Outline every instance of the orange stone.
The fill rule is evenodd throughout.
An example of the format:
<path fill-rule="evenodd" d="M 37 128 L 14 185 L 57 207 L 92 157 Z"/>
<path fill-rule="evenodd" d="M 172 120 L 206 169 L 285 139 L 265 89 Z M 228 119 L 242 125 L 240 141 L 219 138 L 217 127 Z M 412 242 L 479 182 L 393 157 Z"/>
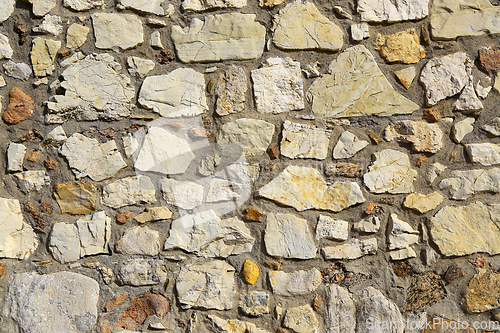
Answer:
<path fill-rule="evenodd" d="M 27 159 L 28 161 L 35 162 L 39 161 L 42 156 L 42 154 L 38 151 L 33 151 L 29 156 Z"/>
<path fill-rule="evenodd" d="M 131 216 L 132 214 L 131 212 L 127 212 L 125 213 L 121 213 L 116 215 L 116 221 L 120 224 L 125 224 Z"/>
<path fill-rule="evenodd" d="M 130 294 L 121 294 L 117 296 L 108 301 L 105 305 L 103 309 L 103 312 L 108 312 L 116 308 L 117 307 L 129 298 Z"/>
<path fill-rule="evenodd" d="M 10 92 L 10 102 L 7 108 L 2 117 L 5 122 L 11 124 L 17 124 L 22 121 L 30 117 L 33 111 L 34 105 L 33 99 L 16 86 Z"/>
<path fill-rule="evenodd" d="M 257 222 L 261 222 L 260 217 L 262 216 L 262 212 L 259 211 L 253 208 L 248 208 L 245 210 L 245 214 L 243 217 L 245 220 Z"/>
<path fill-rule="evenodd" d="M 57 161 L 54 160 L 49 157 L 47 157 L 47 158 L 44 162 L 46 168 L 50 170 L 53 170 L 57 168 L 58 166 L 58 165 Z"/>
<path fill-rule="evenodd" d="M 160 294 L 153 293 L 149 291 L 142 296 L 136 296 L 129 308 L 128 308 L 122 313 L 116 326 L 126 329 L 135 329 L 141 326 L 149 316 L 155 315 L 160 318 L 164 317 L 170 310 L 170 300 Z"/>
<path fill-rule="evenodd" d="M 256 282 L 260 274 L 258 266 L 253 262 L 249 260 L 245 260 L 243 267 L 242 273 L 244 277 L 246 282 L 252 285 Z"/>
<path fill-rule="evenodd" d="M 107 324 L 103 323 L 105 324 L 102 324 L 100 329 L 101 333 L 112 333 L 112 332 L 110 328 Z"/>
<path fill-rule="evenodd" d="M 280 152 L 278 147 L 277 144 L 272 145 L 274 146 L 269 147 L 267 151 L 271 159 L 278 159 L 280 155 Z"/>
<path fill-rule="evenodd" d="M 4 272 L 6 265 L 4 263 L 0 263 L 0 278 L 4 273 Z"/>

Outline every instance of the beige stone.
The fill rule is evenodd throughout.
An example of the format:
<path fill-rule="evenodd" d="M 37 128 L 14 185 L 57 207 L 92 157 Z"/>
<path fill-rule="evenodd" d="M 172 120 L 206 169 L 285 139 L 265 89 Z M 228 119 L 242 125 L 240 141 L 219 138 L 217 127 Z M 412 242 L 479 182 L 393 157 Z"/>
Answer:
<path fill-rule="evenodd" d="M 407 64 L 416 63 L 425 57 L 425 49 L 420 44 L 419 38 L 414 29 L 408 29 L 392 35 L 384 36 L 378 33 L 375 39 L 374 48 L 378 50 L 383 58 L 388 62 L 401 62 Z"/>
<path fill-rule="evenodd" d="M 79 24 L 74 23 L 68 28 L 66 38 L 66 47 L 72 49 L 76 49 L 82 46 L 86 41 L 88 33 L 91 30 L 87 27 Z"/>
<path fill-rule="evenodd" d="M 117 3 L 117 8 L 124 9 L 132 9 L 144 13 L 149 14 L 153 14 L 162 16 L 165 15 L 165 9 L 161 6 L 164 2 L 164 0 L 119 0 L 118 5 Z"/>
<path fill-rule="evenodd" d="M 247 77 L 243 68 L 232 65 L 222 74 L 220 74 L 218 80 L 215 85 L 214 91 L 217 98 L 215 110 L 219 116 L 242 112 L 245 108 L 245 96 L 248 88 L 247 83 Z"/>
<path fill-rule="evenodd" d="M 241 147 L 247 156 L 259 156 L 265 153 L 272 139 L 276 127 L 272 124 L 263 120 L 246 118 L 241 118 L 225 124 L 221 127 L 216 140 L 220 143 L 231 144 Z"/>
<path fill-rule="evenodd" d="M 416 75 L 416 71 L 415 67 L 411 66 L 412 67 L 408 67 L 401 70 L 395 71 L 396 76 L 404 87 L 407 89 L 409 89 Z"/>
<path fill-rule="evenodd" d="M 399 120 L 385 128 L 385 139 L 388 141 L 396 140 L 401 142 L 412 143 L 412 148 L 416 151 L 421 152 L 436 153 L 443 147 L 443 134 L 438 124 L 425 122 L 426 121 Z"/>
<path fill-rule="evenodd" d="M 354 301 L 351 294 L 347 288 L 342 287 L 335 283 L 332 283 L 326 286 L 326 308 L 327 306 L 326 321 L 327 325 L 326 329 L 326 333 L 354 333 L 356 328 L 356 310 Z"/>
<path fill-rule="evenodd" d="M 442 203 L 444 198 L 439 192 L 434 192 L 426 195 L 419 193 L 413 193 L 409 195 L 405 198 L 404 205 L 405 207 L 413 209 L 418 211 L 421 213 L 425 213 L 434 209 Z"/>
<path fill-rule="evenodd" d="M 32 11 L 35 16 L 40 17 L 44 16 L 45 15 L 51 11 L 56 5 L 56 0 L 29 0 L 28 2 L 32 4 Z"/>
<path fill-rule="evenodd" d="M 488 166 L 498 164 L 500 164 L 500 144 L 497 144 L 488 142 L 486 143 L 474 143 L 465 145 L 465 149 L 471 159 L 473 163 L 479 163 L 484 166 Z"/>
<path fill-rule="evenodd" d="M 500 307 L 500 273 L 492 270 L 482 270 L 471 278 L 467 286 L 464 300 L 465 310 L 471 313 L 481 313 Z"/>
<path fill-rule="evenodd" d="M 222 8 L 241 8 L 247 5 L 247 0 L 210 0 L 206 1 L 202 0 L 182 0 L 182 9 L 185 11 L 194 11 L 198 12 Z"/>
<path fill-rule="evenodd" d="M 259 0 L 259 6 L 262 7 L 269 7 L 271 8 L 276 6 L 286 1 L 287 0 Z"/>
<path fill-rule="evenodd" d="M 475 119 L 470 117 L 465 119 L 454 124 L 451 131 L 451 137 L 456 143 L 460 143 L 467 134 L 471 133 L 474 129 L 473 125 L 475 121 Z"/>
<path fill-rule="evenodd" d="M 319 322 L 311 306 L 307 304 L 302 306 L 288 308 L 283 321 L 283 327 L 291 328 L 294 332 L 301 333 L 313 333 L 318 332 L 319 328 Z"/>
<path fill-rule="evenodd" d="M 159 232 L 155 230 L 151 230 L 145 226 L 144 227 L 136 226 L 126 230 L 122 236 L 115 244 L 115 249 L 117 253 L 133 255 L 157 256 L 160 252 L 160 247 Z"/>
<path fill-rule="evenodd" d="M 129 205 L 140 204 L 150 204 L 156 202 L 155 193 L 156 193 L 154 185 L 149 177 L 142 175 L 137 175 L 139 176 L 128 177 L 117 180 L 103 187 L 103 194 L 102 198 L 103 204 L 113 208 L 119 208 Z"/>
<path fill-rule="evenodd" d="M 172 217 L 173 213 L 169 210 L 167 206 L 161 206 L 159 207 L 150 207 L 144 212 L 136 216 L 135 215 L 135 220 L 140 223 L 155 222 L 160 220 L 164 220 L 169 219 Z"/>
<path fill-rule="evenodd" d="M 394 261 L 408 259 L 417 257 L 417 255 L 413 248 L 409 247 L 407 248 L 399 249 L 391 251 L 388 252 L 390 259 Z"/>
<path fill-rule="evenodd" d="M 292 159 L 297 158 L 313 158 L 322 160 L 327 157 L 330 135 L 330 131 L 310 126 L 306 124 L 294 123 L 287 120 L 283 123 L 282 139 L 280 147 L 280 154 Z"/>
<path fill-rule="evenodd" d="M 461 170 L 452 171 L 449 176 L 450 177 L 442 180 L 439 185 L 441 189 L 450 187 L 449 193 L 454 200 L 464 200 L 477 193 L 484 192 L 500 193 L 500 168 L 492 168 L 487 170 L 482 169 L 468 170 L 461 171 Z"/>
<path fill-rule="evenodd" d="M 400 219 L 394 212 L 389 218 L 390 222 L 388 225 L 389 232 L 388 239 L 388 250 L 403 249 L 408 249 L 412 245 L 418 243 L 419 239 L 419 232 L 413 229 L 413 227 L 408 223 Z"/>
<path fill-rule="evenodd" d="M 422 19 L 428 15 L 429 0 L 359 0 L 357 3 L 357 10 L 361 15 L 361 20 L 369 22 L 386 22 L 390 23 L 402 21 Z"/>
<path fill-rule="evenodd" d="M 100 13 L 95 13 L 91 15 L 95 38 L 95 46 L 100 49 L 111 49 L 126 50 L 134 48 L 144 42 L 144 35 L 142 23 L 136 15 L 130 14 Z"/>
<path fill-rule="evenodd" d="M 246 332 L 253 333 L 269 333 L 269 331 L 262 329 L 258 328 L 254 323 L 243 321 L 236 319 L 224 319 L 214 315 L 208 315 L 207 317 L 212 324 L 220 330 L 220 332 L 227 333 L 242 333 Z"/>
<path fill-rule="evenodd" d="M 42 38 L 38 37 L 33 40 L 33 44 L 31 52 L 31 59 L 33 67 L 34 75 L 38 77 L 50 75 L 54 72 L 55 68 L 54 63 L 57 53 L 61 46 L 61 42 Z"/>
<path fill-rule="evenodd" d="M 322 248 L 322 253 L 325 260 L 331 260 L 356 259 L 364 256 L 370 254 L 376 254 L 378 248 L 377 239 L 375 238 L 363 239 L 359 240 L 359 239 L 354 238 L 346 242 L 341 245 L 338 245 L 327 247 Z"/>
<path fill-rule="evenodd" d="M 358 152 L 365 148 L 365 147 L 369 145 L 369 142 L 364 140 L 359 140 L 357 136 L 352 133 L 348 131 L 344 131 L 339 138 L 339 139 L 333 150 L 333 159 L 346 159 L 354 156 Z"/>
<path fill-rule="evenodd" d="M 298 296 L 311 294 L 321 286 L 322 280 L 321 272 L 315 268 L 308 270 L 299 270 L 289 273 L 281 271 L 269 271 L 269 283 L 274 294 L 276 295 L 288 297 Z"/>

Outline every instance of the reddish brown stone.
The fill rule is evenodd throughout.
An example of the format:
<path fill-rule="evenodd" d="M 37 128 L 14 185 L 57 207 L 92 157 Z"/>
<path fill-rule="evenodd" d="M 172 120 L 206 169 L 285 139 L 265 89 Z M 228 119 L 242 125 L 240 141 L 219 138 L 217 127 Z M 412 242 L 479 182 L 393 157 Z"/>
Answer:
<path fill-rule="evenodd" d="M 204 126 L 208 126 L 211 125 L 212 121 L 208 116 L 202 116 L 202 121 L 204 125 Z"/>
<path fill-rule="evenodd" d="M 109 326 L 105 323 L 101 325 L 100 332 L 103 333 L 112 333 L 112 332 Z"/>
<path fill-rule="evenodd" d="M 43 202 L 39 205 L 39 209 L 44 213 L 48 215 L 51 215 L 53 212 L 53 207 L 47 202 Z"/>
<path fill-rule="evenodd" d="M 98 134 L 108 139 L 110 139 L 117 133 L 111 128 L 107 128 L 109 129 L 106 129 L 98 131 Z"/>
<path fill-rule="evenodd" d="M 486 262 L 486 257 L 485 259 L 484 255 L 473 260 L 471 259 L 469 259 L 469 262 L 473 265 L 478 268 L 481 268 L 485 266 Z"/>
<path fill-rule="evenodd" d="M 38 151 L 33 151 L 29 156 L 27 159 L 28 161 L 35 162 L 39 161 L 42 156 L 42 154 Z"/>
<path fill-rule="evenodd" d="M 42 140 L 43 140 L 43 136 L 42 135 L 38 130 L 34 129 L 29 131 L 28 130 L 28 134 L 24 136 L 19 139 L 20 142 L 32 141 L 37 139 Z"/>
<path fill-rule="evenodd" d="M 164 317 L 170 310 L 170 300 L 160 294 L 153 293 L 149 291 L 140 296 L 136 296 L 129 308 L 128 308 L 122 313 L 116 326 L 126 329 L 135 329 L 141 326 L 149 316 L 155 315 L 160 318 Z"/>
<path fill-rule="evenodd" d="M 448 284 L 461 277 L 465 276 L 465 272 L 454 263 L 448 267 L 448 268 L 443 277 L 443 280 Z"/>
<path fill-rule="evenodd" d="M 5 122 L 11 124 L 17 124 L 22 121 L 30 117 L 33 111 L 34 103 L 33 99 L 16 86 L 10 92 L 10 102 L 7 108 L 2 117 Z"/>
<path fill-rule="evenodd" d="M 421 168 L 423 165 L 427 158 L 426 156 L 422 156 L 417 160 L 416 165 L 417 167 Z"/>
<path fill-rule="evenodd" d="M 393 265 L 393 271 L 397 277 L 406 277 L 410 276 L 413 272 L 413 270 L 410 266 L 406 264 L 401 262 L 402 263 L 397 263 Z"/>
<path fill-rule="evenodd" d="M 254 208 L 249 208 L 245 209 L 245 215 L 242 217 L 246 220 L 250 221 L 261 222 L 260 217 L 262 216 L 262 212 L 261 212 Z"/>
<path fill-rule="evenodd" d="M 165 50 L 161 50 L 160 53 L 156 54 L 155 56 L 158 63 L 162 64 L 166 64 L 175 59 L 175 56 L 173 52 L 169 50 L 163 49 Z"/>
<path fill-rule="evenodd" d="M 54 160 L 49 157 L 47 157 L 47 158 L 44 162 L 46 168 L 50 170 L 55 170 L 58 166 L 58 165 L 57 161 Z"/>
<path fill-rule="evenodd" d="M 69 56 L 70 52 L 68 49 L 64 49 L 59 51 L 58 50 L 57 54 L 60 58 L 64 58 L 68 56 Z"/>
<path fill-rule="evenodd" d="M 274 270 L 279 270 L 281 265 L 281 263 L 275 260 L 268 260 L 264 262 L 265 265 L 270 268 Z"/>
<path fill-rule="evenodd" d="M 483 47 L 478 50 L 479 58 L 479 62 L 483 68 L 489 71 L 495 71 L 500 69 L 500 46 L 494 44 L 490 44 L 490 45 Z"/>
<path fill-rule="evenodd" d="M 19 38 L 19 44 L 22 45 L 25 43 L 27 35 L 26 29 L 23 28 L 22 24 L 17 17 L 15 20 L 14 27 L 14 31 L 18 34 Z"/>
<path fill-rule="evenodd" d="M 394 205 L 396 201 L 396 199 L 392 197 L 384 197 L 386 198 L 382 198 L 381 197 L 380 202 L 390 205 Z"/>
<path fill-rule="evenodd" d="M 438 112 L 437 108 L 427 108 L 429 109 L 425 109 L 422 116 L 422 119 L 424 119 L 430 122 L 436 122 L 440 120 L 441 118 L 439 111 Z"/>
<path fill-rule="evenodd" d="M 42 218 L 41 217 L 39 212 L 31 203 L 27 202 L 26 201 L 23 205 L 23 209 L 24 213 L 28 215 L 35 223 L 38 228 L 42 229 L 44 228 L 46 223 L 44 219 Z"/>
<path fill-rule="evenodd" d="M 265 172 L 269 172 L 275 170 L 276 168 L 276 164 L 272 162 L 270 163 L 269 163 L 265 166 L 264 170 Z"/>
<path fill-rule="evenodd" d="M 382 140 L 376 133 L 371 130 L 366 130 L 367 135 L 372 139 L 374 143 L 378 145 Z"/>
<path fill-rule="evenodd" d="M 130 212 L 124 212 L 126 213 L 121 213 L 116 215 L 116 221 L 120 224 L 125 224 L 131 216 L 133 214 Z"/>
<path fill-rule="evenodd" d="M 317 294 L 313 300 L 312 306 L 315 311 L 316 311 L 321 307 L 322 303 L 322 297 L 318 295 Z"/>
<path fill-rule="evenodd" d="M 280 152 L 278 147 L 277 144 L 274 144 L 274 145 L 268 148 L 267 151 L 267 152 L 271 159 L 279 159 L 280 155 Z"/>
<path fill-rule="evenodd" d="M 278 333 L 287 333 L 287 331 L 285 329 L 278 327 L 276 331 Z"/>
<path fill-rule="evenodd" d="M 181 320 L 180 319 L 176 319 L 178 327 L 181 328 L 185 328 L 186 324 Z"/>
<path fill-rule="evenodd" d="M 175 131 L 179 131 L 182 127 L 181 124 L 177 123 L 166 123 L 162 126 L 167 127 L 169 127 Z"/>
<path fill-rule="evenodd" d="M 378 206 L 377 206 L 373 203 L 369 203 L 365 211 L 365 214 L 370 215 L 376 215 L 381 214 L 384 212 L 382 207 Z"/>
<path fill-rule="evenodd" d="M 329 177 L 333 177 L 335 176 L 355 178 L 359 176 L 363 169 L 362 165 L 358 165 L 353 163 L 342 162 L 344 163 L 335 163 L 326 165 L 325 170 L 325 175 Z"/>
<path fill-rule="evenodd" d="M 129 298 L 130 294 L 120 294 L 108 301 L 105 305 L 103 309 L 103 312 L 108 312 L 114 309 L 124 302 Z"/>
<path fill-rule="evenodd" d="M 211 134 L 208 130 L 203 127 L 197 127 L 189 129 L 188 134 L 189 137 L 193 139 L 200 139 L 207 138 L 211 136 Z"/>
<path fill-rule="evenodd" d="M 4 273 L 6 265 L 4 263 L 0 263 L 0 276 L 1 278 Z"/>

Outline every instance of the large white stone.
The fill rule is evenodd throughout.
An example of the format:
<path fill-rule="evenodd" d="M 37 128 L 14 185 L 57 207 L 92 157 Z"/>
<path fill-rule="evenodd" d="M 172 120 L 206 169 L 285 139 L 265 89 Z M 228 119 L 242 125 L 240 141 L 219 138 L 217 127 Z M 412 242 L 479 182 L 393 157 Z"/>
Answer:
<path fill-rule="evenodd" d="M 449 176 L 450 177 L 442 180 L 439 185 L 442 189 L 450 187 L 449 193 L 452 199 L 459 200 L 464 200 L 477 193 L 484 192 L 500 193 L 500 168 L 492 168 L 487 170 L 481 169 L 460 171 L 460 170 L 452 171 Z"/>
<path fill-rule="evenodd" d="M 385 140 L 390 141 L 395 140 L 406 143 L 412 143 L 412 147 L 415 151 L 422 152 L 436 153 L 443 147 L 443 133 L 438 124 L 433 124 L 423 121 L 399 120 L 386 127 L 384 132 Z"/>
<path fill-rule="evenodd" d="M 57 15 L 48 15 L 48 14 L 43 17 L 42 23 L 40 25 L 33 28 L 32 31 L 38 33 L 49 33 L 55 36 L 58 36 L 62 34 L 64 30 L 61 17 Z"/>
<path fill-rule="evenodd" d="M 318 241 L 325 238 L 328 239 L 340 241 L 344 241 L 348 239 L 349 228 L 349 224 L 347 221 L 337 220 L 325 215 L 320 214 L 318 220 L 316 228 L 316 240 Z"/>
<path fill-rule="evenodd" d="M 105 186 L 103 189 L 102 203 L 113 208 L 118 208 L 130 205 L 139 204 L 150 204 L 156 202 L 155 193 L 155 188 L 150 178 L 142 175 L 129 177 L 118 180 Z"/>
<path fill-rule="evenodd" d="M 143 43 L 144 39 L 144 35 L 142 23 L 136 15 L 130 14 L 100 13 L 91 14 L 95 38 L 95 46 L 100 49 L 111 49 L 126 50 L 131 49 Z"/>
<path fill-rule="evenodd" d="M 121 9 L 132 9 L 143 13 L 159 15 L 161 16 L 165 15 L 164 8 L 161 6 L 164 0 L 119 0 L 117 7 Z"/>
<path fill-rule="evenodd" d="M 0 59 L 9 59 L 11 58 L 13 54 L 13 50 L 10 45 L 8 37 L 5 35 L 0 33 Z"/>
<path fill-rule="evenodd" d="M 197 12 L 216 9 L 223 8 L 241 8 L 247 5 L 247 0 L 208 0 L 210 1 L 202 0 L 182 0 L 182 9 L 185 11 L 197 11 Z"/>
<path fill-rule="evenodd" d="M 281 271 L 269 271 L 269 283 L 273 292 L 275 295 L 291 297 L 305 295 L 312 293 L 321 285 L 322 279 L 321 272 L 315 268 L 310 270 L 299 270 L 289 273 Z"/>
<path fill-rule="evenodd" d="M 306 124 L 294 123 L 287 120 L 283 123 L 282 139 L 279 153 L 292 159 L 297 158 L 305 158 L 326 159 L 328 152 L 329 141 L 330 135 L 330 131 L 310 126 Z"/>
<path fill-rule="evenodd" d="M 116 242 L 115 247 L 116 252 L 123 254 L 133 255 L 156 256 L 160 253 L 160 248 L 159 231 L 152 230 L 145 226 L 144 227 L 136 226 L 126 230 L 120 239 Z"/>
<path fill-rule="evenodd" d="M 28 2 L 32 4 L 32 11 L 35 16 L 40 17 L 44 16 L 48 13 L 56 6 L 57 2 L 56 0 L 28 0 Z"/>
<path fill-rule="evenodd" d="M 352 298 L 352 294 L 345 288 L 334 283 L 330 283 L 326 288 L 327 293 L 326 302 L 327 313 L 326 318 L 327 324 L 326 333 L 355 333 L 356 325 L 356 310 L 354 301 Z"/>
<path fill-rule="evenodd" d="M 390 214 L 390 232 L 388 238 L 388 250 L 405 249 L 414 244 L 418 243 L 419 239 L 419 232 L 415 230 L 406 222 L 398 218 L 397 214 Z"/>
<path fill-rule="evenodd" d="M 220 143 L 232 144 L 241 147 L 247 156 L 258 156 L 264 154 L 272 139 L 276 127 L 272 124 L 263 120 L 246 118 L 241 118 L 225 124 L 221 127 L 216 140 Z"/>
<path fill-rule="evenodd" d="M 15 143 L 10 141 L 7 151 L 7 171 L 12 172 L 23 171 L 23 167 L 24 159 L 26 153 L 27 147 L 22 144 Z"/>
<path fill-rule="evenodd" d="M 498 164 L 500 164 L 500 144 L 490 143 L 475 143 L 471 144 L 466 144 L 465 149 L 471 159 L 473 163 L 479 163 L 484 166 L 488 166 Z"/>
<path fill-rule="evenodd" d="M 335 260 L 352 259 L 356 259 L 369 254 L 376 254 L 378 248 L 377 239 L 375 238 L 363 239 L 359 239 L 353 238 L 346 242 L 341 245 L 336 245 L 322 248 L 322 253 L 326 261 L 327 260 Z"/>
<path fill-rule="evenodd" d="M 482 128 L 482 129 L 495 136 L 500 136 L 500 117 L 497 117 L 487 124 L 483 125 Z"/>
<path fill-rule="evenodd" d="M 64 6 L 76 11 L 84 11 L 89 10 L 95 8 L 104 8 L 105 5 L 104 0 L 64 0 L 63 4 Z"/>
<path fill-rule="evenodd" d="M 0 12 L 0 23 L 1 23 L 8 19 L 14 10 L 14 8 L 16 1 L 14 0 L 0 0 L 0 8 L 2 8 L 2 10 Z"/>
<path fill-rule="evenodd" d="M 166 178 L 161 181 L 163 197 L 167 203 L 178 207 L 184 209 L 188 210 L 196 208 L 202 204 L 203 200 L 204 189 L 202 185 L 193 182 L 185 181 L 178 181 L 168 178 Z"/>
<path fill-rule="evenodd" d="M 404 333 L 404 324 L 405 322 L 399 310 L 398 306 L 388 299 L 378 290 L 370 286 L 370 287 L 365 288 L 356 293 L 356 319 L 358 323 L 356 331 L 358 333 Z M 376 326 L 366 325 L 366 323 L 372 321 L 381 325 Z M 382 325 L 382 323 L 388 323 L 387 325 Z"/>
<path fill-rule="evenodd" d="M 429 14 L 429 0 L 359 0 L 357 10 L 361 15 L 361 20 L 371 22 L 386 22 L 390 23 L 411 20 L 416 20 L 424 18 Z"/>
<path fill-rule="evenodd" d="M 344 131 L 339 138 L 337 143 L 333 150 L 333 157 L 336 159 L 344 159 L 349 158 L 353 156 L 358 152 L 364 148 L 369 145 L 369 141 L 359 140 L 357 136 L 352 133 L 348 131 Z"/>
<path fill-rule="evenodd" d="M 50 185 L 50 177 L 45 174 L 47 173 L 43 170 L 39 171 L 25 171 L 14 174 L 15 179 L 21 191 L 27 193 L 33 190 L 38 191 L 42 190 L 42 186 L 46 186 Z"/>

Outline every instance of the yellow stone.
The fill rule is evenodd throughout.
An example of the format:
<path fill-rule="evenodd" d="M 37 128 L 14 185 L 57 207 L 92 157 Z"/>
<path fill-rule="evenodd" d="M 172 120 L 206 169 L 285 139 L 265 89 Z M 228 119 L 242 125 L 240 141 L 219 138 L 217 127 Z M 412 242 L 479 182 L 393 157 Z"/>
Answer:
<path fill-rule="evenodd" d="M 381 56 L 384 57 L 387 62 L 402 62 L 406 64 L 416 63 L 420 60 L 425 57 L 425 49 L 420 45 L 419 38 L 414 29 L 410 29 L 388 36 L 383 36 L 378 33 L 375 39 L 374 48 L 380 51 Z"/>
<path fill-rule="evenodd" d="M 249 260 L 245 260 L 243 268 L 243 272 L 242 272 L 246 282 L 253 285 L 257 280 L 259 276 L 259 269 L 257 265 L 253 262 Z"/>

